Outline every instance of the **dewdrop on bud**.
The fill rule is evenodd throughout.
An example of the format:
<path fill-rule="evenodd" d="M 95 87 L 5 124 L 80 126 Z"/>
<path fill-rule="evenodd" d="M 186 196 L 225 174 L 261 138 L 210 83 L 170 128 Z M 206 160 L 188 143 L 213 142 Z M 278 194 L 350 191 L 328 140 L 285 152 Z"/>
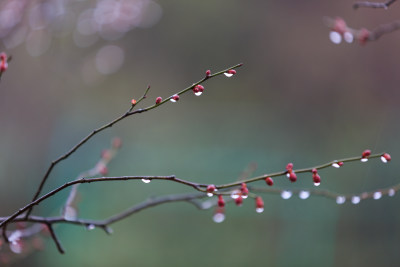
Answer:
<path fill-rule="evenodd" d="M 198 96 L 202 95 L 203 91 L 204 91 L 204 87 L 203 86 L 199 84 L 199 85 L 194 86 L 194 88 L 192 89 L 195 95 Z"/>
<path fill-rule="evenodd" d="M 305 200 L 303 199 L 307 199 L 310 195 L 310 192 L 306 191 L 300 191 L 299 194 L 299 198 Z"/>
<path fill-rule="evenodd" d="M 353 196 L 351 199 L 352 204 L 356 204 L 360 203 L 361 199 L 359 196 Z"/>
<path fill-rule="evenodd" d="M 208 197 L 212 197 L 214 192 L 218 190 L 216 189 L 215 185 L 211 184 L 212 185 L 208 185 L 207 188 L 207 195 Z"/>
<path fill-rule="evenodd" d="M 384 153 L 381 157 L 381 161 L 384 163 L 386 163 L 390 161 L 391 160 L 391 156 L 387 153 Z"/>
<path fill-rule="evenodd" d="M 258 195 L 255 199 L 256 208 L 256 212 L 258 213 L 262 213 L 264 210 L 264 204 L 263 199 L 259 196 Z"/>
<path fill-rule="evenodd" d="M 292 193 L 291 191 L 287 191 L 285 190 L 281 192 L 281 196 L 283 199 L 287 199 L 291 198 L 292 194 Z"/>
<path fill-rule="evenodd" d="M 147 184 L 151 182 L 151 179 L 149 179 L 143 178 L 145 179 L 141 179 L 143 183 L 146 183 Z"/>
<path fill-rule="evenodd" d="M 345 203 L 346 199 L 344 196 L 337 196 L 336 199 L 336 203 L 340 205 L 341 204 Z"/>
<path fill-rule="evenodd" d="M 174 103 L 178 101 L 180 97 L 178 96 L 180 95 L 175 94 L 177 95 L 171 96 L 173 97 L 169 100 Z"/>
<path fill-rule="evenodd" d="M 343 166 L 343 162 L 334 162 L 332 165 L 332 167 L 337 168 L 341 168 L 339 167 Z"/>
<path fill-rule="evenodd" d="M 155 102 L 157 105 L 161 103 L 162 102 L 162 98 L 161 97 L 157 97 L 156 100 L 156 102 Z"/>
<path fill-rule="evenodd" d="M 364 150 L 362 154 L 361 162 L 367 162 L 368 160 L 368 158 L 371 154 L 371 150 L 367 149 L 368 150 Z"/>
<path fill-rule="evenodd" d="M 232 69 L 231 69 L 224 73 L 225 76 L 229 78 L 230 77 L 232 77 L 235 73 L 236 75 L 236 70 Z"/>
<path fill-rule="evenodd" d="M 382 197 L 382 193 L 379 191 L 375 192 L 374 191 L 373 198 L 373 199 L 378 200 Z"/>
<path fill-rule="evenodd" d="M 337 32 L 336 31 L 332 31 L 329 33 L 329 37 L 332 43 L 333 42 L 335 44 L 340 44 L 342 40 L 342 36 Z"/>
<path fill-rule="evenodd" d="M 224 209 L 219 207 L 218 206 L 212 218 L 215 223 L 220 223 L 224 221 L 225 219 Z"/>
<path fill-rule="evenodd" d="M 232 199 L 236 199 L 240 196 L 240 192 L 237 190 L 236 190 L 231 193 L 231 197 Z"/>
<path fill-rule="evenodd" d="M 343 39 L 348 43 L 352 43 L 354 39 L 354 38 L 353 34 L 349 32 L 345 32 L 343 36 Z"/>
<path fill-rule="evenodd" d="M 242 183 L 241 185 L 241 189 L 240 190 L 241 194 L 240 196 L 244 199 L 246 199 L 248 196 L 249 191 L 247 187 L 246 183 Z"/>
<path fill-rule="evenodd" d="M 320 176 L 316 173 L 314 175 L 313 173 L 313 178 L 314 186 L 319 186 L 321 182 L 321 180 Z"/>

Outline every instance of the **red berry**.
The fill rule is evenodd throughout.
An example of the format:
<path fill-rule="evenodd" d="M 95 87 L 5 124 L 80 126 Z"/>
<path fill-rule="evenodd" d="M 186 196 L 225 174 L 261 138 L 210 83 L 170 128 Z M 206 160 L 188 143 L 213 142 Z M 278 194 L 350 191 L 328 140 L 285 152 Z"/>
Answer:
<path fill-rule="evenodd" d="M 289 179 L 291 182 L 296 182 L 297 181 L 297 177 L 295 173 L 294 172 L 290 172 Z"/>
<path fill-rule="evenodd" d="M 363 151 L 362 156 L 362 158 L 368 158 L 371 154 L 371 150 L 367 149 L 368 150 Z"/>
<path fill-rule="evenodd" d="M 272 186 L 274 183 L 272 178 L 271 177 L 267 177 L 265 180 L 265 182 L 268 184 L 266 185 Z"/>
<path fill-rule="evenodd" d="M 157 97 L 156 100 L 156 104 L 160 104 L 162 102 L 162 98 L 161 97 Z"/>
<path fill-rule="evenodd" d="M 218 207 L 223 208 L 225 206 L 225 202 L 221 194 L 220 196 L 219 194 L 218 199 L 218 203 L 217 201 Z"/>

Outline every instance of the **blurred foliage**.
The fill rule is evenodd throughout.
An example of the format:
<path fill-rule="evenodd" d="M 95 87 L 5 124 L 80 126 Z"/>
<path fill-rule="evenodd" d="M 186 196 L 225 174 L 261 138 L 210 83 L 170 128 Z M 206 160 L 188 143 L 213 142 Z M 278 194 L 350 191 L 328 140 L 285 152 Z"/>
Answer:
<path fill-rule="evenodd" d="M 369 28 L 396 19 L 398 8 L 395 3 L 389 10 L 353 10 L 349 1 L 270 1 L 207 0 L 203 1 L 157 1 L 162 14 L 152 27 L 132 28 L 116 40 L 101 39 L 87 47 L 76 47 L 72 31 L 53 39 L 47 50 L 39 56 L 29 55 L 29 43 L 23 43 L 11 49 L 1 48 L 14 57 L 0 83 L 0 121 L 2 132 L 0 143 L 0 212 L 6 216 L 29 201 L 50 162 L 63 153 L 93 129 L 116 117 L 129 107 L 131 98 L 141 96 L 148 83 L 152 86 L 147 103 L 152 103 L 157 96 L 169 96 L 203 77 L 206 68 L 215 71 L 240 62 L 245 64 L 232 79 L 217 78 L 205 83 L 205 92 L 200 98 L 189 94 L 182 96 L 180 101 L 125 120 L 90 141 L 69 159 L 56 167 L 45 189 L 47 191 L 73 178 L 82 171 L 91 168 L 114 135 L 123 138 L 123 148 L 109 167 L 111 175 L 175 175 L 192 181 L 218 184 L 235 180 L 250 162 L 258 162 L 256 175 L 281 170 L 291 161 L 297 167 L 308 167 L 338 158 L 359 155 L 366 147 L 375 152 L 389 151 L 393 159 L 392 164 L 384 165 L 377 161 L 321 171 L 321 188 L 344 193 L 367 191 L 397 183 L 400 166 L 396 163 L 400 155 L 398 136 L 400 131 L 399 110 L 400 54 L 396 53 L 400 35 L 393 33 L 363 47 L 356 44 L 331 44 L 322 17 L 341 15 L 352 26 Z M 247 201 L 239 208 L 228 204 L 226 221 L 221 224 L 212 223 L 212 211 L 199 211 L 187 203 L 165 205 L 144 211 L 114 225 L 114 234 L 108 237 L 100 230 L 89 231 L 79 226 L 61 225 L 56 229 L 68 254 L 59 255 L 51 239 L 47 240 L 45 249 L 16 262 L 16 266 L 184 266 L 377 266 L 396 266 L 399 258 L 400 220 L 397 210 L 398 198 L 366 201 L 356 205 L 348 204 L 339 206 L 329 200 L 318 198 L 282 200 L 278 195 L 265 196 L 265 212 L 256 214 L 253 201 Z M 188 191 L 184 186 L 159 182 L 147 184 L 132 182 L 82 185 L 80 211 L 83 218 L 102 219 L 145 199 L 149 196 Z M 95 68 L 98 51 L 107 46 L 118 47 L 122 53 L 122 64 L 114 73 L 105 75 Z M 68 192 L 63 192 L 35 209 L 34 215 L 57 215 Z M 311 177 L 301 175 L 297 184 L 291 184 L 285 179 L 277 179 L 275 183 L 279 188 L 312 187 Z M 71 5 L 95 5 L 96 1 L 75 1 Z"/>

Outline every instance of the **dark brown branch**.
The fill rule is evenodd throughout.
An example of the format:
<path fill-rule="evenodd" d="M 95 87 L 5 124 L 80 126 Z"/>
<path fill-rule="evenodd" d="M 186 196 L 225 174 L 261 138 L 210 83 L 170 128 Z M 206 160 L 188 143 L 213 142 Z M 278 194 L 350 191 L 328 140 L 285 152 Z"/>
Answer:
<path fill-rule="evenodd" d="M 46 223 L 46 225 L 54 242 L 55 242 L 57 248 L 60 253 L 63 254 L 65 253 L 64 249 L 63 249 L 61 244 L 55 233 L 54 228 L 53 230 L 52 224 L 48 223 Z"/>
<path fill-rule="evenodd" d="M 381 8 L 386 9 L 392 4 L 397 1 L 395 0 L 390 0 L 388 1 L 383 3 L 369 2 L 370 1 L 358 2 L 353 5 L 354 10 L 355 9 L 357 9 L 361 7 L 372 8 Z"/>
<path fill-rule="evenodd" d="M 162 101 L 161 103 L 152 105 L 146 108 L 133 111 L 132 110 L 135 105 L 133 105 L 129 108 L 127 112 L 112 121 L 97 129 L 96 129 L 84 138 L 73 147 L 69 151 L 52 162 L 41 181 L 37 190 L 32 200 L 33 203 L 39 196 L 42 190 L 44 185 L 53 169 L 58 163 L 67 158 L 96 134 L 112 126 L 118 122 L 129 116 L 136 114 L 142 113 L 153 109 L 160 106 L 165 103 L 173 97 L 171 96 Z M 183 90 L 176 94 L 180 95 L 190 90 L 195 86 L 213 77 L 219 76 L 229 70 L 241 67 L 244 64 L 238 64 L 218 72 L 204 78 Z M 144 94 L 138 101 L 139 102 L 143 100 L 146 96 L 150 88 L 150 85 L 146 90 Z M 32 212 L 33 206 L 27 210 L 26 217 Z"/>

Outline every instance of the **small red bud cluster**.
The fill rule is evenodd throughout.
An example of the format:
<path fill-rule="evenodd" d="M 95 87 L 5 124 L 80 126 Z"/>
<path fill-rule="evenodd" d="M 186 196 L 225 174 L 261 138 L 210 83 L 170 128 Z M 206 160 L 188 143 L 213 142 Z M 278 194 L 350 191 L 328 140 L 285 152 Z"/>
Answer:
<path fill-rule="evenodd" d="M 179 95 L 176 94 L 172 96 L 170 100 L 172 102 L 176 102 L 180 99 Z"/>
<path fill-rule="evenodd" d="M 227 77 L 231 77 L 236 74 L 236 70 L 232 69 L 229 70 L 223 74 Z"/>
<path fill-rule="evenodd" d="M 7 56 L 6 53 L 2 52 L 1 54 L 0 52 L 0 74 L 6 71 L 8 68 Z"/>
<path fill-rule="evenodd" d="M 200 96 L 203 92 L 204 90 L 204 86 L 203 86 L 199 84 L 195 86 L 194 86 L 192 90 L 196 96 Z"/>
<path fill-rule="evenodd" d="M 287 172 L 287 176 L 291 182 L 296 182 L 297 180 L 297 176 L 293 170 L 293 163 L 288 163 L 286 167 Z"/>
<path fill-rule="evenodd" d="M 207 195 L 211 197 L 212 195 L 213 197 L 214 192 L 217 191 L 216 186 L 214 184 L 210 184 L 209 186 L 208 184 L 206 191 L 207 191 Z"/>
<path fill-rule="evenodd" d="M 391 162 L 391 158 L 390 154 L 386 153 L 384 153 L 381 157 L 381 161 L 385 163 L 389 162 L 390 160 Z"/>
<path fill-rule="evenodd" d="M 357 31 L 349 28 L 346 24 L 346 22 L 341 18 L 337 17 L 334 21 L 331 30 L 332 30 L 330 34 L 331 41 L 337 44 L 341 43 L 342 37 L 347 43 L 352 43 L 354 38 L 353 34 L 355 35 L 359 43 L 362 45 L 366 44 L 370 37 L 370 33 L 367 29 L 363 28 Z"/>

